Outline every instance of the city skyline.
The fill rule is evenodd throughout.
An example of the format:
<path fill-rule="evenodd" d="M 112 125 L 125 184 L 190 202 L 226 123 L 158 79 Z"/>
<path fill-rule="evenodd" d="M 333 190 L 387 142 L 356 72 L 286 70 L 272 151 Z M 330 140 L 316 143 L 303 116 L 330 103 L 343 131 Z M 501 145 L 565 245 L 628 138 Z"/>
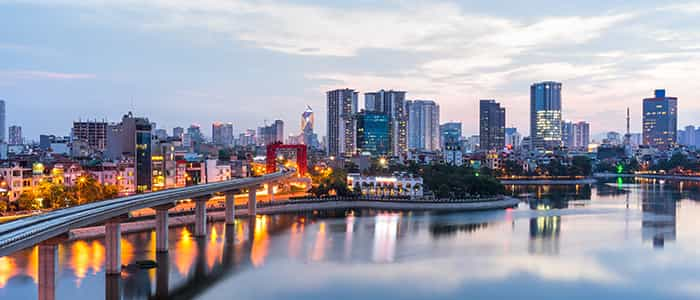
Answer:
<path fill-rule="evenodd" d="M 514 4 L 505 10 L 497 4 L 440 2 L 379 4 L 359 3 L 344 18 L 331 18 L 347 9 L 336 3 L 289 3 L 275 6 L 245 1 L 193 3 L 108 3 L 63 0 L 51 2 L 38 1 L 2 2 L 0 15 L 10 23 L 0 41 L 0 53 L 9 61 L 0 71 L 1 98 L 7 101 L 7 124 L 20 125 L 27 140 L 36 140 L 40 133 L 67 134 L 73 120 L 92 118 L 116 120 L 127 110 L 157 121 L 160 128 L 168 129 L 193 123 L 233 122 L 238 133 L 245 128 L 256 128 L 265 120 L 297 121 L 297 108 L 309 105 L 323 111 L 325 91 L 347 87 L 363 93 L 385 88 L 408 91 L 407 99 L 435 99 L 443 108 L 443 120 L 461 120 L 466 134 L 478 132 L 478 99 L 496 98 L 509 109 L 508 124 L 529 136 L 526 105 L 528 101 L 527 87 L 534 82 L 553 80 L 566 84 L 563 114 L 566 119 L 590 121 L 592 134 L 612 130 L 624 132 L 625 107 L 631 107 L 633 132 L 641 132 L 641 98 L 662 87 L 680 99 L 679 127 L 691 124 L 700 111 L 690 78 L 697 78 L 700 61 L 696 39 L 698 5 L 684 2 L 657 7 L 652 2 L 618 3 L 558 3 L 554 5 Z M 322 22 L 346 29 L 329 34 L 314 28 L 328 27 L 294 25 Z M 400 29 L 382 23 L 412 15 L 413 20 Z M 366 12 L 381 17 L 369 18 L 367 26 L 347 21 Z M 289 36 L 277 36 L 272 28 L 289 27 Z M 674 14 L 674 18 L 646 18 L 661 13 Z M 317 21 L 301 18 L 306 13 L 320 16 Z M 412 25 L 428 28 L 417 36 Z M 456 48 L 450 37 L 467 42 Z M 131 9 L 143 13 L 143 19 L 129 13 Z M 324 125 L 326 117 L 319 114 L 316 121 Z M 442 31 L 446 38 L 431 38 Z M 319 135 L 326 135 L 325 128 L 319 127 Z M 256 26 L 261 20 L 270 26 Z M 270 18 L 279 12 L 282 18 Z"/>

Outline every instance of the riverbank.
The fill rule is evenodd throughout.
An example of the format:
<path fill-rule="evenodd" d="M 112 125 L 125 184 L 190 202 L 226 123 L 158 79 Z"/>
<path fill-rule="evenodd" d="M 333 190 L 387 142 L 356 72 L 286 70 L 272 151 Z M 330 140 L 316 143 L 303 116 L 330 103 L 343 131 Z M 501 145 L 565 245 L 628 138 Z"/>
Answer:
<path fill-rule="evenodd" d="M 503 179 L 499 181 L 505 185 L 565 185 L 588 184 L 593 184 L 597 182 L 596 178 L 584 178 L 580 179 Z"/>
<path fill-rule="evenodd" d="M 654 179 L 675 180 L 698 181 L 700 181 L 700 176 L 687 176 L 671 175 L 649 174 L 627 174 L 605 173 L 595 173 L 593 178 L 602 179 L 608 179 L 621 177 L 624 178 L 639 178 Z"/>
<path fill-rule="evenodd" d="M 425 201 L 402 200 L 390 201 L 352 200 L 330 200 L 289 202 L 285 204 L 272 206 L 264 204 L 256 209 L 258 214 L 267 215 L 273 214 L 296 213 L 321 210 L 363 209 L 431 211 L 478 211 L 510 208 L 517 206 L 520 200 L 510 197 L 500 197 L 485 201 L 471 201 L 449 200 Z M 104 236 L 104 226 L 95 226 L 71 230 L 69 234 L 69 240 L 100 238 Z M 121 224 L 121 233 L 133 233 L 154 230 L 156 220 L 150 219 L 133 222 L 126 222 Z M 195 222 L 194 214 L 174 216 L 169 217 L 169 227 L 186 226 Z M 225 221 L 224 211 L 214 211 L 206 213 L 209 221 Z M 234 214 L 238 217 L 245 217 L 249 216 L 248 210 L 244 208 L 237 208 Z"/>

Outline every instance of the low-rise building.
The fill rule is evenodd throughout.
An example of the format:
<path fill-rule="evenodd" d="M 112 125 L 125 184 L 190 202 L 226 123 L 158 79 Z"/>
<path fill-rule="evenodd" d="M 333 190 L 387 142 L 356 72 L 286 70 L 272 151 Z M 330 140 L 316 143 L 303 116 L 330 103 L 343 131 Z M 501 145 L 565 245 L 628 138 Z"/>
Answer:
<path fill-rule="evenodd" d="M 423 196 L 423 178 L 406 174 L 399 174 L 391 176 L 364 176 L 358 173 L 351 173 L 347 175 L 347 181 L 348 187 L 352 190 L 357 190 L 361 191 L 362 195 L 369 196 L 408 196 L 412 198 Z"/>

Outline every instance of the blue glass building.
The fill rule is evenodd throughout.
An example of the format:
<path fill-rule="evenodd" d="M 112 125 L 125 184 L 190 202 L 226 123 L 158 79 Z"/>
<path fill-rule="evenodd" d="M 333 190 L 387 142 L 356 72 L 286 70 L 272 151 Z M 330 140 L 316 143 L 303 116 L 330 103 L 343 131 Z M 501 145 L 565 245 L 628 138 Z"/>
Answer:
<path fill-rule="evenodd" d="M 530 130 L 532 149 L 545 150 L 549 150 L 561 146 L 562 142 L 562 113 L 561 94 L 562 84 L 557 82 L 548 81 L 531 85 L 531 97 Z"/>
<path fill-rule="evenodd" d="M 677 98 L 673 97 L 666 97 L 665 90 L 655 90 L 655 98 L 647 98 L 643 100 L 643 144 L 663 150 L 673 147 L 677 141 Z"/>
<path fill-rule="evenodd" d="M 360 155 L 381 156 L 389 155 L 391 146 L 390 131 L 390 124 L 389 115 L 377 112 L 362 111 L 356 115 L 357 141 L 357 150 Z"/>

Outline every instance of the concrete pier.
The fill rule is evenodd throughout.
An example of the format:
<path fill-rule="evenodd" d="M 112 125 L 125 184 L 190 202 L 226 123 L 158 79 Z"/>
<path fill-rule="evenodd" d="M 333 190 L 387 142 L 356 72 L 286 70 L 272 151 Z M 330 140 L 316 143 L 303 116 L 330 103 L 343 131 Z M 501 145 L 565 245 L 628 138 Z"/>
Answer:
<path fill-rule="evenodd" d="M 55 263 L 57 248 L 57 243 L 43 242 L 39 244 L 38 282 L 38 300 L 55 300 Z"/>
<path fill-rule="evenodd" d="M 267 185 L 267 192 L 269 199 L 269 201 L 273 201 L 274 199 L 274 182 L 269 182 Z"/>
<path fill-rule="evenodd" d="M 115 218 L 106 222 L 105 227 L 105 250 L 106 254 L 105 265 L 105 271 L 107 275 L 121 274 L 121 235 L 120 218 Z"/>
<path fill-rule="evenodd" d="M 251 217 L 256 215 L 256 198 L 257 186 L 251 186 L 250 188 L 249 186 L 248 199 L 248 213 Z"/>
<path fill-rule="evenodd" d="M 232 192 L 227 192 L 225 195 L 225 221 L 227 225 L 231 225 L 235 223 L 235 203 L 234 199 L 235 195 L 235 192 L 231 191 Z"/>
<path fill-rule="evenodd" d="M 174 204 L 168 204 L 159 206 L 153 208 L 156 212 L 156 252 L 167 252 L 169 247 L 168 242 L 169 239 L 168 234 L 168 229 L 169 219 L 168 210 L 174 207 Z"/>
<path fill-rule="evenodd" d="M 194 237 L 202 237 L 206 236 L 207 232 L 207 219 L 206 202 L 212 197 L 208 195 L 206 196 L 198 197 L 193 199 L 195 202 L 195 228 Z"/>
<path fill-rule="evenodd" d="M 157 269 L 156 272 L 156 292 L 155 299 L 168 299 L 169 295 L 169 271 L 170 267 L 169 262 L 169 254 L 166 252 L 161 252 L 156 254 Z"/>
<path fill-rule="evenodd" d="M 121 300 L 121 276 L 118 274 L 107 274 L 105 278 L 105 300 Z"/>

